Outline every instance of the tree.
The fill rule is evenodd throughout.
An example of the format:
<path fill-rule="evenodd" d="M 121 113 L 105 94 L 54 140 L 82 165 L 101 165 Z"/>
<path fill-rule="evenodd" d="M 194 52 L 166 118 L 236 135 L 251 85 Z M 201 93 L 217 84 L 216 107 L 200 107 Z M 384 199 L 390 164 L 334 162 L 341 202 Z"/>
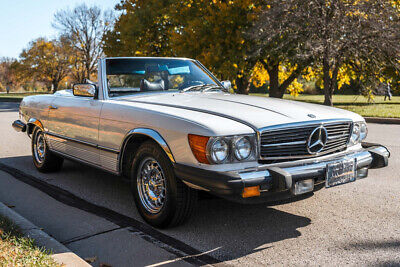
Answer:
<path fill-rule="evenodd" d="M 89 79 L 95 70 L 97 61 L 102 55 L 102 41 L 104 33 L 111 29 L 114 18 L 113 13 L 109 11 L 102 12 L 100 8 L 96 6 L 88 7 L 85 3 L 76 7 L 72 10 L 68 9 L 55 13 L 53 27 L 61 31 L 62 35 L 69 38 L 77 56 L 74 61 L 75 69 L 75 77 L 80 79 L 81 83 L 85 78 Z"/>
<path fill-rule="evenodd" d="M 269 0 L 268 3 L 262 6 L 262 10 L 252 26 L 246 34 L 246 37 L 253 42 L 251 57 L 256 59 L 268 73 L 269 87 L 269 95 L 272 97 L 282 98 L 284 94 L 301 73 L 303 73 L 307 66 L 312 63 L 312 59 L 310 44 L 307 40 L 307 35 L 303 33 L 305 25 L 297 23 L 293 23 L 294 14 L 299 12 L 294 4 L 294 1 L 290 1 Z"/>
<path fill-rule="evenodd" d="M 5 58 L 0 58 L 0 88 L 4 88 L 5 89 L 8 94 L 10 90 L 10 87 L 17 84 L 15 69 L 16 60 L 17 59 L 4 57 Z"/>
<path fill-rule="evenodd" d="M 122 11 L 114 26 L 114 28 L 106 33 L 104 37 L 104 50 L 107 55 L 112 56 L 139 56 L 143 55 L 150 56 L 175 56 L 174 50 L 170 47 L 170 34 L 174 27 L 172 24 L 171 15 L 172 8 L 175 4 L 176 0 L 130 0 L 122 2 L 116 6 L 117 10 Z"/>
<path fill-rule="evenodd" d="M 171 33 L 173 37 L 172 40 L 174 49 L 178 55 L 195 58 L 201 61 L 222 79 L 229 79 L 233 80 L 237 93 L 248 94 L 251 84 L 250 79 L 257 60 L 248 56 L 249 50 L 252 45 L 251 41 L 244 38 L 244 34 L 256 18 L 260 8 L 261 1 L 247 0 L 228 1 L 220 0 L 210 1 L 206 0 L 194 1 L 189 0 L 185 1 L 179 1 L 173 11 L 175 12 L 172 17 L 177 21 L 174 24 L 180 23 L 179 28 Z"/>
<path fill-rule="evenodd" d="M 325 99 L 324 104 L 332 106 L 333 91 L 338 88 L 338 75 L 345 70 L 353 71 L 364 78 L 364 83 L 370 86 L 372 81 L 379 82 L 378 75 L 383 64 L 397 66 L 400 49 L 399 12 L 396 2 L 385 0 L 319 0 L 306 2 L 296 0 L 292 2 L 296 10 L 292 15 L 292 20 L 295 25 L 303 25 L 306 36 L 314 58 L 321 67 Z"/>
<path fill-rule="evenodd" d="M 108 32 L 105 37 L 105 51 L 107 55 L 115 55 L 136 56 L 140 55 L 151 56 L 177 56 L 195 58 L 203 63 L 221 78 L 233 80 L 238 93 L 248 93 L 251 74 L 256 61 L 246 56 L 251 44 L 245 39 L 243 34 L 257 16 L 258 6 L 257 2 L 262 1 L 246 0 L 229 1 L 221 0 L 201 0 L 197 1 L 189 0 L 180 1 L 176 0 L 125 0 L 117 7 L 122 13 L 116 22 L 113 30 Z"/>
<path fill-rule="evenodd" d="M 67 75 L 69 71 L 70 61 L 69 44 L 62 39 L 49 41 L 43 38 L 38 38 L 30 43 L 28 48 L 23 50 L 20 56 L 21 69 L 27 77 L 31 77 L 38 81 L 44 82 L 47 85 L 48 89 L 52 88 L 53 92 L 57 91 L 59 84 Z"/>

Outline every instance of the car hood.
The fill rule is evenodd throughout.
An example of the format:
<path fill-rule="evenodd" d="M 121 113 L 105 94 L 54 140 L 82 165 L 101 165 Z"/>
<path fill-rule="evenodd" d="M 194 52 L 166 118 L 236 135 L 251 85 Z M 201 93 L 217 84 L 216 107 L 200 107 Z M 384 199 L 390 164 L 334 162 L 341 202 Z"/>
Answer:
<path fill-rule="evenodd" d="M 185 93 L 171 93 L 151 94 L 136 96 L 119 98 L 119 100 L 124 101 L 150 104 L 173 107 L 217 115 L 229 118 L 250 125 L 254 128 L 261 128 L 273 125 L 290 123 L 307 121 L 331 119 L 350 119 L 354 121 L 360 121 L 364 119 L 357 114 L 344 110 L 322 105 L 273 98 L 210 92 L 187 92 Z"/>

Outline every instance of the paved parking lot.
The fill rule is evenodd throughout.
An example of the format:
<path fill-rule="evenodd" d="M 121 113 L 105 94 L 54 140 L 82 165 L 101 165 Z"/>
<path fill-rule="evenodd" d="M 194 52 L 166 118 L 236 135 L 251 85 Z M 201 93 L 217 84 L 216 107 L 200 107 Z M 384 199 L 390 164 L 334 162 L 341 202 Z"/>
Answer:
<path fill-rule="evenodd" d="M 349 184 L 317 192 L 313 197 L 297 202 L 271 207 L 264 205 L 242 205 L 228 202 L 221 199 L 202 199 L 192 219 L 184 226 L 161 231 L 143 230 L 147 236 L 155 238 L 154 244 L 159 248 L 169 250 L 172 241 L 172 249 L 199 252 L 209 256 L 208 260 L 228 264 L 253 266 L 260 265 L 400 265 L 400 173 L 398 169 L 400 165 L 400 125 L 388 125 L 370 124 L 368 140 L 386 145 L 391 151 L 390 165 L 386 169 L 371 170 L 368 178 Z M 140 228 L 143 223 L 134 206 L 128 185 L 115 176 L 67 160 L 61 173 L 42 175 L 34 169 L 30 155 L 30 140 L 25 134 L 17 133 L 11 128 L 11 122 L 17 118 L 16 103 L 0 103 L 0 163 L 9 166 L 44 182 L 62 189 L 87 202 L 114 212 L 120 215 Z M 92 241 L 91 245 L 101 253 L 104 249 L 105 243 Z M 71 244 L 67 245 L 79 255 L 85 253 Z M 117 244 L 121 236 L 115 233 L 114 238 L 107 241 Z M 18 205 L 23 205 L 26 196 L 21 195 Z M 0 187 L 0 202 L 5 195 Z M 128 248 L 135 251 L 135 245 Z M 163 242 L 169 245 L 164 247 Z"/>

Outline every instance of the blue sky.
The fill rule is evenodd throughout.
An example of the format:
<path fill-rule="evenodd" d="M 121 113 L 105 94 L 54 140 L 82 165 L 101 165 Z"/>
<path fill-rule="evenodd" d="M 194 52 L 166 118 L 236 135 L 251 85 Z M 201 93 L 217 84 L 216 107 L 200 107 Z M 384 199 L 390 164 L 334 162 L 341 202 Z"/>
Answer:
<path fill-rule="evenodd" d="M 72 8 L 82 3 L 85 3 L 89 5 L 97 5 L 103 9 L 113 9 L 116 4 L 119 3 L 119 0 L 0 0 L 0 57 L 18 57 L 23 48 L 27 47 L 28 43 L 32 40 L 39 37 L 46 37 L 51 38 L 56 36 L 56 30 L 52 28 L 51 24 L 53 20 L 54 13 L 61 9 Z"/>

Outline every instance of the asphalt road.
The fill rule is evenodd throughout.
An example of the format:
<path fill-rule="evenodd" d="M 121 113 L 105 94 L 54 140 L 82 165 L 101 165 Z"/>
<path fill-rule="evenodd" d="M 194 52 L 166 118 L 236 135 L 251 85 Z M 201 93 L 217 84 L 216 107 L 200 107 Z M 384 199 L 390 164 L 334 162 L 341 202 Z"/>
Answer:
<path fill-rule="evenodd" d="M 253 266 L 262 265 L 389 265 L 400 265 L 400 170 L 400 125 L 389 125 L 369 124 L 369 135 L 367 141 L 378 142 L 387 146 L 392 153 L 389 166 L 383 169 L 371 170 L 368 178 L 352 183 L 316 192 L 313 197 L 297 202 L 271 207 L 264 205 L 242 205 L 228 202 L 221 199 L 205 199 L 201 200 L 192 219 L 185 225 L 180 227 L 161 231 L 161 232 L 217 259 L 228 264 Z M 17 118 L 16 105 L 12 103 L 0 103 L 0 162 L 34 176 L 48 183 L 62 188 L 94 204 L 107 208 L 136 220 L 142 221 L 135 208 L 128 186 L 116 176 L 66 160 L 62 173 L 42 175 L 34 169 L 30 154 L 30 140 L 25 134 L 17 133 L 10 126 L 12 121 Z"/>

